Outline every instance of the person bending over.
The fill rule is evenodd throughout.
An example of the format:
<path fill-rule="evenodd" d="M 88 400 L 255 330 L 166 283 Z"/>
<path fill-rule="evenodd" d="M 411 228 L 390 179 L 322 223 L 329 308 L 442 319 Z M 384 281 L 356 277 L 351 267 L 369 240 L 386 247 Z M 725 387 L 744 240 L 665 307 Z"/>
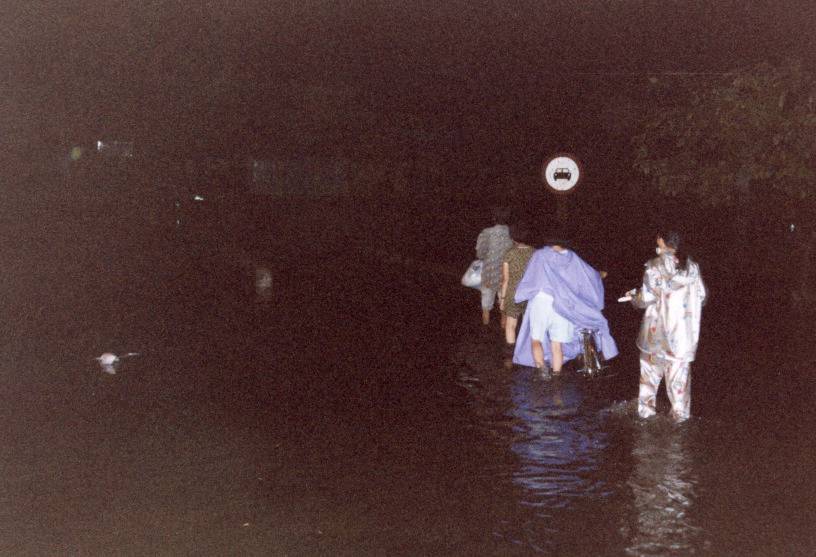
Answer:
<path fill-rule="evenodd" d="M 517 303 L 529 301 L 518 335 L 513 360 L 517 364 L 536 367 L 546 374 L 546 362 L 551 364 L 553 373 L 557 374 L 561 372 L 563 364 L 582 353 L 582 345 L 576 332 L 581 329 L 587 329 L 593 332 L 598 349 L 607 361 L 618 354 L 617 346 L 609 331 L 608 323 L 602 313 L 604 305 L 604 290 L 601 274 L 582 259 L 573 251 L 565 247 L 563 241 L 553 241 L 547 246 L 534 252 L 516 289 L 515 299 Z"/>

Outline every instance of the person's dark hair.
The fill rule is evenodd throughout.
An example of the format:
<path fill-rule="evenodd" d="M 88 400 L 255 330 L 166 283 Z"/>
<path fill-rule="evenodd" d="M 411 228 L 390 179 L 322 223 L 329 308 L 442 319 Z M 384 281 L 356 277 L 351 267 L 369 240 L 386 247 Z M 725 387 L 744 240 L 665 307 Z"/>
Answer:
<path fill-rule="evenodd" d="M 667 230 L 667 231 L 659 233 L 659 235 L 667 246 L 675 250 L 674 254 L 679 263 L 678 268 L 683 271 L 687 270 L 688 257 L 682 244 L 680 234 L 674 230 Z"/>
<path fill-rule="evenodd" d="M 529 238 L 529 232 L 528 228 L 525 223 L 521 222 L 517 222 L 509 225 L 510 236 L 514 241 L 522 243 L 527 243 Z"/>
<path fill-rule="evenodd" d="M 568 239 L 569 235 L 563 227 L 552 229 L 545 239 L 543 243 L 544 246 L 553 246 L 557 245 L 567 249 L 572 249 L 572 242 Z"/>
<path fill-rule="evenodd" d="M 509 210 L 505 207 L 498 206 L 493 208 L 491 212 L 494 224 L 507 224 L 509 217 Z"/>

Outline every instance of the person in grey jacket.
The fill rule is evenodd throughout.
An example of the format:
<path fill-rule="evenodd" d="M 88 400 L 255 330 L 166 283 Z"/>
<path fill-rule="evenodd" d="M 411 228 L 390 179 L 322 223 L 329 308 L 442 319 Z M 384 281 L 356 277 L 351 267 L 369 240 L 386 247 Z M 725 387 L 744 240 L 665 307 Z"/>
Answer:
<path fill-rule="evenodd" d="M 496 296 L 502 282 L 502 266 L 504 255 L 514 244 L 507 225 L 507 211 L 502 208 L 494 208 L 493 213 L 494 225 L 482 230 L 478 236 L 476 246 L 476 257 L 483 261 L 481 292 L 482 322 L 484 326 L 490 324 L 490 316 L 495 304 Z M 502 327 L 505 321 L 502 317 Z"/>

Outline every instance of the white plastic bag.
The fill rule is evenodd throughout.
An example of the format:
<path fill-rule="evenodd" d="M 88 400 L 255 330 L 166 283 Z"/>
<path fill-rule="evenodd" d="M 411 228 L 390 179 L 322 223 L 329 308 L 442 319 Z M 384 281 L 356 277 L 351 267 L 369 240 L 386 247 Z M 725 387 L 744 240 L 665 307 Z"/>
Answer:
<path fill-rule="evenodd" d="M 481 277 L 483 264 L 483 260 L 475 259 L 470 265 L 464 274 L 461 280 L 462 285 L 467 287 L 479 289 L 481 286 Z"/>

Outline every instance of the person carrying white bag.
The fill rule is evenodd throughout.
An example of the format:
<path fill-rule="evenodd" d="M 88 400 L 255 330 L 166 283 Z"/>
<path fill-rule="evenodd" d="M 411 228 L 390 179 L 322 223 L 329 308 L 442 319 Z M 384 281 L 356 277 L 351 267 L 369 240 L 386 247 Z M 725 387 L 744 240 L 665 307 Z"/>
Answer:
<path fill-rule="evenodd" d="M 470 265 L 464 274 L 461 280 L 461 284 L 464 286 L 477 289 L 481 289 L 481 278 L 483 265 L 483 261 L 479 259 L 475 259 Z"/>
<path fill-rule="evenodd" d="M 507 209 L 495 207 L 493 211 L 494 225 L 482 230 L 478 236 L 476 246 L 476 257 L 483 262 L 481 273 L 481 284 L 479 288 L 481 292 L 482 324 L 486 326 L 490 324 L 490 315 L 495 305 L 496 296 L 502 282 L 502 266 L 504 255 L 514 244 L 507 225 Z M 503 329 L 505 324 L 503 313 L 501 323 Z"/>

